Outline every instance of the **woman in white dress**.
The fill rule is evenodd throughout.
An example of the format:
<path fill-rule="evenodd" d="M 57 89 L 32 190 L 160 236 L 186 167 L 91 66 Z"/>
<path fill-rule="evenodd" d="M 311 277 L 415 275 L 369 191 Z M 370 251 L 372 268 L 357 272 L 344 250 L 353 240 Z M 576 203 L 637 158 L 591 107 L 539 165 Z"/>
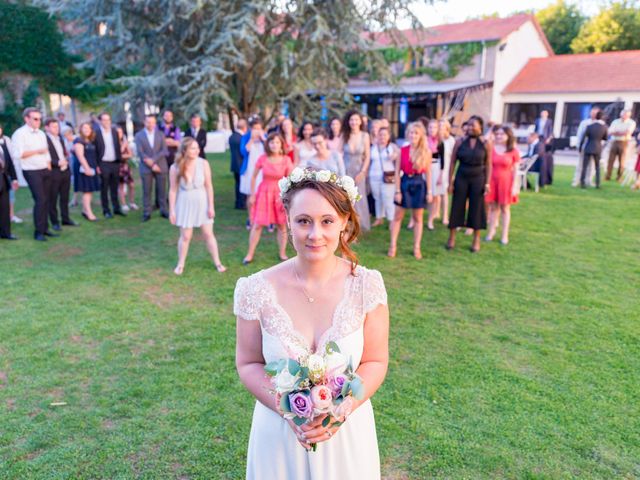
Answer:
<path fill-rule="evenodd" d="M 289 177 L 292 182 L 283 197 L 292 240 L 297 256 L 271 268 L 238 280 L 234 301 L 234 312 L 237 317 L 236 363 L 241 381 L 256 398 L 248 449 L 246 477 L 251 480 L 380 479 L 380 466 L 374 417 L 370 399 L 384 380 L 388 363 L 388 314 L 386 291 L 380 273 L 357 265 L 357 259 L 349 246 L 359 235 L 359 225 L 348 190 L 331 181 L 324 182 L 296 176 L 302 170 L 296 169 Z M 271 384 L 264 371 L 265 363 L 283 358 L 300 358 L 315 352 L 323 352 L 329 341 L 335 342 L 343 354 L 351 357 L 357 374 L 363 379 L 365 394 L 362 400 L 351 399 L 350 408 L 345 408 L 343 425 L 323 427 L 321 416 L 311 424 L 298 427 L 290 420 L 285 420 L 277 407 Z M 312 443 L 318 444 L 315 453 L 309 449 Z M 339 248 L 342 257 L 335 255 Z"/>
<path fill-rule="evenodd" d="M 314 125 L 310 122 L 303 122 L 298 133 L 298 141 L 295 145 L 294 150 L 294 166 L 305 163 L 311 158 L 315 156 L 316 152 L 311 142 L 311 136 L 314 130 Z"/>
<path fill-rule="evenodd" d="M 449 181 L 449 172 L 453 148 L 455 144 L 455 139 L 451 133 L 451 124 L 446 120 L 440 120 L 440 133 L 443 145 L 444 145 L 444 166 L 442 170 L 441 181 L 436 187 L 435 195 L 440 196 L 440 204 L 442 208 L 442 221 L 443 225 L 448 226 L 449 222 L 449 197 L 448 193 Z"/>

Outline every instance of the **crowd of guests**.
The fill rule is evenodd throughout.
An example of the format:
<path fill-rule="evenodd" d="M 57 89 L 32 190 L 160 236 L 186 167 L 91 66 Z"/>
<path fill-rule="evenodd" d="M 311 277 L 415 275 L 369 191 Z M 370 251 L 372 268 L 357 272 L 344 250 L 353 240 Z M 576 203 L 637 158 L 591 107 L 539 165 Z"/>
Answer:
<path fill-rule="evenodd" d="M 286 259 L 287 228 L 284 210 L 278 194 L 277 181 L 297 167 L 324 170 L 351 176 L 364 198 L 354 205 L 361 227 L 365 231 L 387 224 L 390 232 L 388 257 L 396 257 L 399 235 L 406 212 L 411 213 L 407 228 L 413 231 L 413 255 L 418 259 L 422 258 L 422 242 L 425 216 L 428 230 L 433 230 L 437 219 L 450 231 L 447 249 L 455 248 L 456 232 L 461 229 L 473 236 L 471 252 L 480 251 L 482 230 L 489 228 L 485 241 L 492 241 L 500 224 L 502 229 L 501 243 L 505 245 L 509 242 L 510 205 L 518 201 L 515 179 L 520 157 L 510 127 L 497 125 L 486 131 L 483 119 L 474 115 L 463 126 L 458 140 L 453 136 L 449 121 L 423 118 L 408 125 L 403 145 L 394 143 L 389 121 L 383 118 L 370 121 L 358 111 L 351 110 L 341 118 L 330 119 L 327 129 L 304 120 L 296 131 L 291 119 L 277 115 L 275 123 L 265 126 L 261 118 L 239 119 L 230 140 L 231 167 L 235 180 L 235 208 L 247 210 L 246 226 L 249 231 L 249 246 L 242 263 L 247 264 L 253 261 L 264 228 L 276 230 L 280 261 Z"/>
<path fill-rule="evenodd" d="M 305 120 L 296 129 L 292 120 L 280 114 L 268 126 L 258 117 L 238 119 L 230 138 L 231 168 L 235 181 L 235 209 L 247 209 L 248 248 L 242 264 L 252 263 L 265 228 L 276 232 L 279 260 L 287 260 L 288 223 L 279 194 L 278 181 L 297 167 L 329 171 L 352 177 L 363 199 L 354 205 L 363 231 L 388 225 L 389 235 L 388 257 L 396 257 L 404 216 L 409 211 L 408 229 L 413 231 L 413 256 L 421 259 L 425 216 L 428 230 L 434 230 L 438 219 L 450 232 L 445 248 L 454 249 L 459 230 L 472 237 L 471 252 L 480 251 L 482 230 L 488 230 L 484 241 L 492 241 L 501 228 L 500 244 L 508 245 L 512 203 L 518 202 L 519 185 L 517 174 L 521 159 L 513 132 L 508 125 L 484 125 L 483 119 L 474 115 L 462 125 L 457 139 L 448 121 L 422 117 L 406 127 L 403 143 L 395 143 L 388 119 L 370 119 L 353 109 L 340 118 L 331 119 L 326 129 Z M 79 226 L 69 215 L 69 207 L 81 196 L 81 214 L 89 223 L 99 220 L 92 208 L 94 193 L 98 192 L 104 219 L 136 210 L 133 168 L 138 167 L 142 188 L 142 222 L 150 221 L 154 209 L 180 229 L 176 274 L 182 274 L 194 228 L 200 228 L 216 269 L 224 272 L 213 230 L 215 211 L 211 169 L 205 159 L 206 134 L 199 115 L 193 115 L 184 133 L 175 123 L 172 111 L 165 111 L 159 123 L 155 115 L 146 115 L 143 128 L 134 136 L 136 158 L 122 127 L 113 124 L 110 115 L 105 112 L 78 126 L 77 135 L 63 116 L 43 119 L 39 110 L 27 107 L 23 115 L 25 123 L 9 138 L 0 131 L 0 239 L 17 239 L 11 232 L 11 221 L 19 221 L 12 210 L 12 193 L 17 189 L 16 160 L 33 196 L 34 238 L 40 242 L 59 235 L 63 228 Z M 618 180 L 624 167 L 624 153 L 635 126 L 627 110 L 607 129 L 600 110 L 593 108 L 590 118 L 579 126 L 579 146 L 582 156 L 575 173 L 574 184 L 589 185 L 593 162 L 597 187 L 600 183 L 600 157 L 605 140 L 611 135 L 611 147 L 606 179 L 611 178 L 613 167 L 618 160 Z M 536 158 L 540 164 L 552 137 L 551 121 L 543 111 L 529 137 L 523 158 Z"/>

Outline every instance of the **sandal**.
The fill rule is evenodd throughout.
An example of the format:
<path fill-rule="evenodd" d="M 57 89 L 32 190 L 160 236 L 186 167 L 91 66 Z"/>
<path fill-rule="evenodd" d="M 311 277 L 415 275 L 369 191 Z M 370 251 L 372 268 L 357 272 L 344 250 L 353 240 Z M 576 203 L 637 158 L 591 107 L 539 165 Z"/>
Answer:
<path fill-rule="evenodd" d="M 395 246 L 390 246 L 388 252 L 387 251 L 387 256 L 391 258 L 395 258 L 396 256 L 397 247 Z"/>
<path fill-rule="evenodd" d="M 220 264 L 216 264 L 215 266 L 216 270 L 220 273 L 222 273 L 226 272 L 227 268 L 224 265 Z"/>

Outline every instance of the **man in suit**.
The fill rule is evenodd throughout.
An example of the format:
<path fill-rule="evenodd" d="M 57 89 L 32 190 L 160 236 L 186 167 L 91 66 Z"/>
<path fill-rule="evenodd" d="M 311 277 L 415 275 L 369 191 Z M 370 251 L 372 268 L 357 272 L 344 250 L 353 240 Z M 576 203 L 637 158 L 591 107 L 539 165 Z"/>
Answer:
<path fill-rule="evenodd" d="M 73 130 L 73 126 L 70 122 L 66 121 L 65 113 L 63 111 L 59 111 L 57 115 L 58 120 L 60 127 L 61 131 L 62 130 L 66 127 L 72 128 Z"/>
<path fill-rule="evenodd" d="M 540 155 L 540 151 L 542 146 L 539 136 L 535 131 L 529 134 L 527 141 L 527 150 L 523 157 L 524 158 L 530 158 L 536 155 Z"/>
<path fill-rule="evenodd" d="M 122 216 L 127 216 L 122 210 L 120 205 L 118 196 L 119 180 L 119 172 L 122 159 L 121 148 L 116 128 L 112 126 L 111 118 L 108 113 L 104 112 L 99 115 L 99 125 L 96 131 L 96 137 L 95 141 L 98 166 L 100 170 L 101 180 L 101 204 L 104 216 L 109 219 L 113 217 L 109 204 L 109 194 L 111 197 L 111 203 L 113 207 L 113 213 Z"/>
<path fill-rule="evenodd" d="M 15 168 L 9 149 L 4 141 L 0 147 L 0 239 L 13 240 L 18 240 L 11 232 L 10 197 L 10 190 L 17 190 L 19 185 Z"/>
<path fill-rule="evenodd" d="M 157 121 L 154 115 L 145 115 L 144 128 L 137 133 L 134 139 L 140 160 L 140 175 L 142 180 L 143 194 L 143 222 L 149 221 L 152 210 L 152 191 L 154 180 L 162 217 L 169 218 L 167 207 L 166 184 L 168 172 L 168 168 L 167 159 L 168 151 L 163 132 L 157 129 Z"/>
<path fill-rule="evenodd" d="M 202 124 L 202 120 L 199 114 L 193 114 L 190 119 L 190 127 L 185 133 L 185 137 L 190 137 L 195 138 L 199 146 L 200 151 L 199 156 L 204 159 L 206 159 L 205 153 L 205 149 L 207 141 L 207 134 L 205 130 L 201 128 Z"/>
<path fill-rule="evenodd" d="M 535 122 L 535 131 L 538 135 L 544 145 L 550 145 L 553 138 L 553 121 L 549 117 L 549 112 L 546 110 L 541 110 L 539 118 Z"/>
<path fill-rule="evenodd" d="M 602 111 L 597 111 L 594 122 L 588 126 L 585 132 L 584 137 L 580 145 L 580 149 L 583 150 L 583 163 L 580 182 L 581 188 L 586 188 L 586 175 L 590 161 L 593 159 L 595 164 L 596 180 L 596 188 L 600 188 L 600 159 L 603 147 L 603 142 L 607 140 L 608 132 L 607 127 L 602 119 Z"/>
<path fill-rule="evenodd" d="M 580 122 L 577 132 L 577 142 L 578 150 L 580 155 L 576 167 L 572 184 L 573 187 L 579 186 L 582 176 L 582 169 L 584 161 L 584 153 L 581 149 L 585 135 L 588 126 L 595 122 L 597 112 L 601 110 L 597 107 L 591 107 L 590 116 Z M 592 173 L 589 162 L 587 162 L 588 168 L 585 179 L 588 185 L 591 185 Z"/>
<path fill-rule="evenodd" d="M 58 237 L 59 235 L 49 230 L 48 214 L 50 209 L 48 205 L 51 175 L 51 159 L 47 145 L 46 134 L 40 128 L 42 121 L 42 113 L 37 109 L 29 106 L 23 112 L 24 125 L 15 131 L 11 140 L 13 147 L 13 158 L 20 162 L 23 174 L 31 192 L 34 202 L 33 216 L 34 220 L 34 239 L 38 241 L 47 241 L 47 237 Z"/>
<path fill-rule="evenodd" d="M 62 220 L 62 225 L 71 226 L 78 226 L 78 224 L 69 217 L 69 196 L 71 184 L 71 171 L 67 157 L 67 153 L 64 142 L 60 136 L 60 124 L 55 118 L 47 118 L 45 121 L 45 130 L 48 148 L 51 159 L 51 174 L 49 198 L 49 217 L 53 230 L 60 231 L 61 227 L 60 219 Z M 60 217 L 58 215 L 58 202 L 60 207 Z"/>
<path fill-rule="evenodd" d="M 236 129 L 229 138 L 230 156 L 230 171 L 233 173 L 235 181 L 235 209 L 246 209 L 246 196 L 239 191 L 241 170 L 244 159 L 240 147 L 243 136 L 247 133 L 248 126 L 247 122 L 243 117 L 237 120 Z"/>

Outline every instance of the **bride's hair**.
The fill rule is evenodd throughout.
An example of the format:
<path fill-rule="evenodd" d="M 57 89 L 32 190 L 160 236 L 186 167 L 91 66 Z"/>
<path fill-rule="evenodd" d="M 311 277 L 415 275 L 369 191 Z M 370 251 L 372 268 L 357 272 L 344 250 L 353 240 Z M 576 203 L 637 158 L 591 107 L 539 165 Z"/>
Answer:
<path fill-rule="evenodd" d="M 282 201 L 285 209 L 289 214 L 289 209 L 294 195 L 298 192 L 305 189 L 313 189 L 320 193 L 332 206 L 341 218 L 347 218 L 347 223 L 339 238 L 339 245 L 342 255 L 351 261 L 351 272 L 353 275 L 358 264 L 358 258 L 354 251 L 350 248 L 350 244 L 357 240 L 361 230 L 357 214 L 345 190 L 341 187 L 332 182 L 323 182 L 310 179 L 305 179 L 292 185 L 283 196 Z"/>

